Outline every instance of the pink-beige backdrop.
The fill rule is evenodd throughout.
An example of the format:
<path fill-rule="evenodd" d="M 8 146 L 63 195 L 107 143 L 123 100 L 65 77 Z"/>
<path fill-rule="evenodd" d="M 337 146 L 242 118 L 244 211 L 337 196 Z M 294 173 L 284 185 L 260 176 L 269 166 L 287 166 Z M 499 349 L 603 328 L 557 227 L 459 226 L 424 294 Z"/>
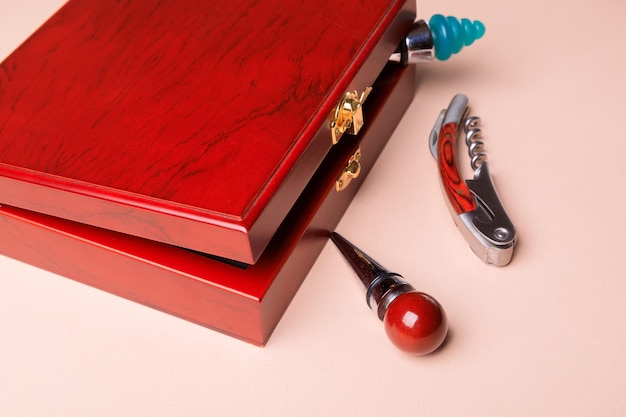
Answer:
<path fill-rule="evenodd" d="M 324 250 L 266 347 L 262 349 L 0 256 L 0 414 L 4 416 L 484 416 L 626 416 L 626 185 L 624 121 L 625 116 L 626 4 L 620 0 L 570 1 L 420 0 L 417 13 L 423 18 L 439 13 L 482 19 L 488 29 L 485 38 L 448 62 L 420 66 L 420 85 L 415 101 L 337 230 L 390 268 L 402 273 L 415 287 L 436 297 L 447 308 L 451 329 L 445 348 L 428 357 L 412 357 L 395 350 L 386 339 L 381 325 L 369 310 L 351 270 L 330 243 Z M 473 113 L 482 117 L 490 168 L 503 201 L 519 232 L 520 240 L 512 265 L 499 269 L 488 267 L 475 258 L 452 222 L 439 187 L 435 165 L 427 148 L 427 138 L 438 113 L 458 91 L 468 94 Z M 64 2 L 60 0 L 0 0 L 0 59 L 4 58 Z"/>

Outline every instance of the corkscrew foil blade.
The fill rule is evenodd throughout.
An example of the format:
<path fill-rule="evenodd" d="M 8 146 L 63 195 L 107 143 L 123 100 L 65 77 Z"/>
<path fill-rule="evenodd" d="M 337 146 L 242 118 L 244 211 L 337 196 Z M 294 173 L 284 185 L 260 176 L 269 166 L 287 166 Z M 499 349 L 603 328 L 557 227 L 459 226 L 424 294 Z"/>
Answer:
<path fill-rule="evenodd" d="M 516 230 L 501 202 L 491 177 L 483 148 L 482 133 L 478 126 L 480 119 L 476 117 L 466 117 L 468 110 L 468 100 L 465 95 L 459 94 L 454 97 L 449 106 L 440 113 L 429 137 L 429 148 L 438 165 L 440 182 L 443 192 L 447 197 L 446 202 L 456 224 L 474 252 L 486 263 L 493 266 L 504 266 L 510 263 L 517 240 Z M 456 156 L 456 141 L 462 127 L 465 132 L 465 139 L 474 172 L 473 178 L 466 181 L 461 178 Z"/>

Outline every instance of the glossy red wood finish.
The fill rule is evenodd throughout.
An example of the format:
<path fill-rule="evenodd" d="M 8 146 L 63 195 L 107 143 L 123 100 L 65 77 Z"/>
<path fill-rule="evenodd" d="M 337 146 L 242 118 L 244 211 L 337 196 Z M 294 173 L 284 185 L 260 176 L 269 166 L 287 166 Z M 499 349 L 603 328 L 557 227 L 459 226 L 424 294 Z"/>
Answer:
<path fill-rule="evenodd" d="M 413 4 L 398 0 L 285 2 L 280 0 L 246 1 L 71 0 L 0 65 L 0 186 L 3 203 L 249 263 L 255 262 L 331 147 L 328 116 L 344 91 L 371 86 L 414 18 Z"/>
<path fill-rule="evenodd" d="M 438 165 L 441 177 L 442 183 L 450 203 L 458 215 L 459 214 L 472 211 L 476 209 L 476 203 L 472 194 L 464 179 L 462 178 L 457 165 L 456 148 L 456 144 L 458 133 L 458 126 L 454 123 L 446 123 L 440 130 L 438 142 Z"/>
<path fill-rule="evenodd" d="M 364 110 L 369 122 L 356 141 L 342 141 L 325 160 L 257 263 L 244 269 L 226 264 L 189 250 L 7 206 L 0 207 L 0 253 L 67 277 L 214 329 L 258 345 L 265 344 L 286 308 L 327 241 L 328 231 L 333 230 L 413 98 L 415 77 L 413 67 L 401 68 L 390 66 L 384 73 Z M 344 192 L 334 192 L 335 181 L 360 141 L 362 174 L 352 181 Z"/>
<path fill-rule="evenodd" d="M 411 291 L 398 296 L 390 305 L 384 317 L 384 327 L 387 335 L 394 345 L 405 352 L 418 355 L 423 355 L 431 353 L 441 346 L 446 337 L 448 329 L 447 318 L 445 312 L 439 303 L 429 295 L 415 291 Z"/>

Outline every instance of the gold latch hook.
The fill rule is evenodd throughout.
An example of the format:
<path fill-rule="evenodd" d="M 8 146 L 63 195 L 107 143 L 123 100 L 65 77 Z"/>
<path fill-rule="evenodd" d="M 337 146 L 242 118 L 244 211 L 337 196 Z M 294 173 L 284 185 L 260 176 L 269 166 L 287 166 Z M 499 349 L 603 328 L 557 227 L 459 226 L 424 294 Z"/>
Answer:
<path fill-rule="evenodd" d="M 367 87 L 359 98 L 358 92 L 355 90 L 351 92 L 346 92 L 340 101 L 332 117 L 331 125 L 332 143 L 337 144 L 344 132 L 353 135 L 358 134 L 364 123 L 363 116 L 362 105 L 372 90 L 372 87 Z"/>
<path fill-rule="evenodd" d="M 343 190 L 347 187 L 351 180 L 358 177 L 360 173 L 361 169 L 360 160 L 361 156 L 361 152 L 360 148 L 358 148 L 351 157 L 348 162 L 344 169 L 336 181 L 335 187 L 338 192 Z"/>

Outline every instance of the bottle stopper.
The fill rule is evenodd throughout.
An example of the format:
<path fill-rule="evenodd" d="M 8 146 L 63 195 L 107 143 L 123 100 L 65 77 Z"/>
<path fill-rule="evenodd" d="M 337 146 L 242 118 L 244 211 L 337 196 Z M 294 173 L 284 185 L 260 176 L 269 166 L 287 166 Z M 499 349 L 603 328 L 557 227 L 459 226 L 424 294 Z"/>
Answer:
<path fill-rule="evenodd" d="M 444 310 L 434 298 L 427 294 L 417 291 L 398 274 L 390 272 L 373 259 L 337 233 L 332 233 L 331 238 L 361 281 L 366 289 L 366 302 L 371 309 L 376 311 L 378 318 L 383 321 L 385 332 L 392 343 L 402 351 L 418 355 L 425 355 L 431 353 L 441 346 L 446 337 L 448 328 L 446 315 Z"/>

